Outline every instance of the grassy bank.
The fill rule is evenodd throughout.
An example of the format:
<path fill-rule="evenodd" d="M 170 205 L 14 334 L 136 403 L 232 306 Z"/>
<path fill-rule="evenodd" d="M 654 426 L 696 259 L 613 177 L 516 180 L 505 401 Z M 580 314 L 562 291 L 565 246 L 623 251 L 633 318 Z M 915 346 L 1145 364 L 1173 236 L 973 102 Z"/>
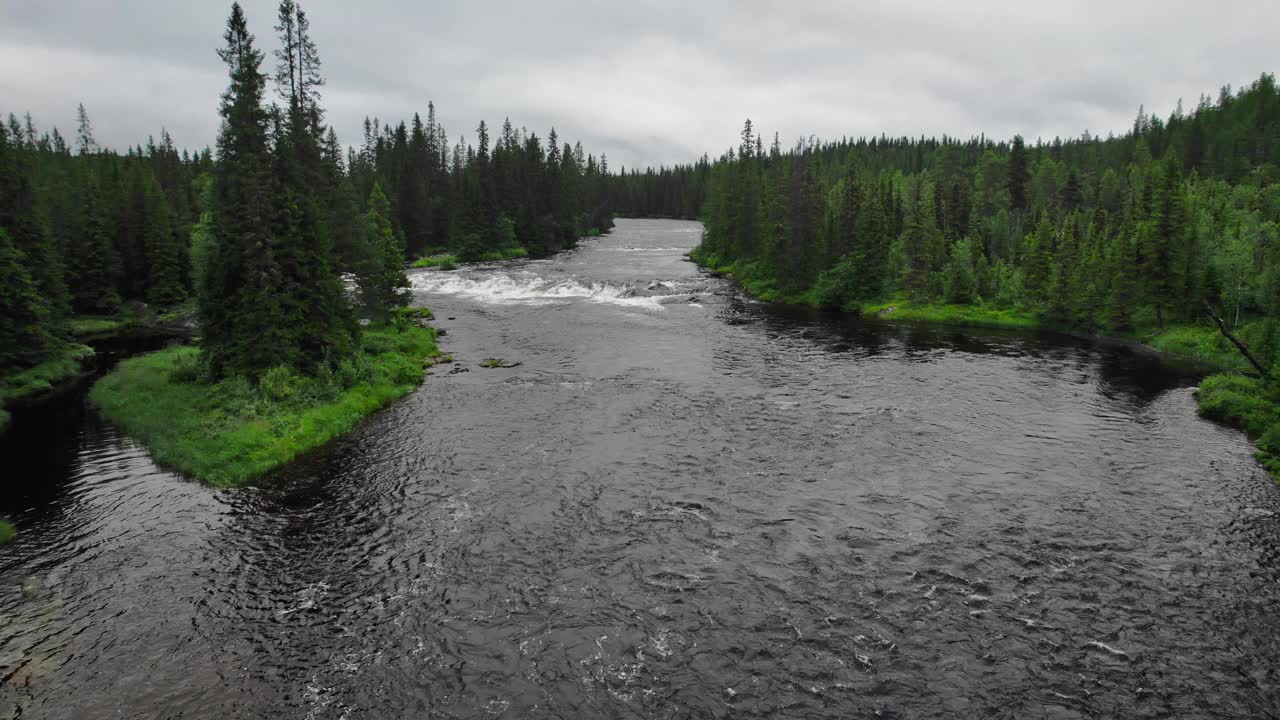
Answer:
<path fill-rule="evenodd" d="M 22 371 L 0 377 L 0 431 L 8 425 L 10 416 L 5 407 L 11 404 L 47 393 L 59 385 L 77 377 L 82 371 L 83 362 L 94 355 L 93 349 L 87 346 L 78 344 L 69 344 L 59 352 L 44 362 Z"/>
<path fill-rule="evenodd" d="M 1267 382 L 1260 378 L 1231 373 L 1225 373 L 1206 377 L 1197 392 L 1199 412 L 1202 416 L 1245 431 L 1257 448 L 1255 456 L 1274 478 L 1280 479 L 1280 392 L 1275 383 Z"/>
<path fill-rule="evenodd" d="M 6 519 L 0 518 L 0 545 L 8 544 L 10 542 L 16 537 L 16 530 L 12 523 Z"/>
<path fill-rule="evenodd" d="M 221 487 L 236 486 L 280 466 L 350 430 L 367 415 L 415 389 L 423 381 L 425 365 L 438 355 L 433 328 L 410 326 L 402 331 L 389 327 L 365 328 L 362 352 L 319 377 L 302 377 L 283 367 L 267 372 L 256 384 L 240 376 L 211 384 L 200 379 L 199 348 L 177 347 L 124 361 L 95 385 L 89 397 L 103 415 L 143 443 L 157 462 Z"/>

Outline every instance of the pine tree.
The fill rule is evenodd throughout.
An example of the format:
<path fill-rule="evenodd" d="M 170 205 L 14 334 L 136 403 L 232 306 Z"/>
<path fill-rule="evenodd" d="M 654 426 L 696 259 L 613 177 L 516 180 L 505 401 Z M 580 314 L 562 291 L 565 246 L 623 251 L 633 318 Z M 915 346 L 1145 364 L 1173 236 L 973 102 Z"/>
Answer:
<path fill-rule="evenodd" d="M 234 2 L 224 38 L 227 44 L 218 54 L 227 65 L 231 82 L 221 101 L 222 126 L 217 140 L 218 162 L 215 166 L 212 217 L 212 242 L 207 256 L 200 306 L 203 348 L 213 374 L 258 373 L 283 362 L 292 355 L 284 337 L 284 320 L 279 303 L 280 271 L 275 261 L 270 226 L 272 193 L 270 168 L 269 115 L 263 104 L 267 81 L 261 71 L 262 53 L 256 49 L 241 6 Z"/>
<path fill-rule="evenodd" d="M 369 200 L 363 228 L 363 247 L 364 257 L 357 274 L 357 280 L 364 309 L 371 319 L 377 322 L 386 322 L 395 308 L 406 307 L 411 299 L 408 290 L 410 284 L 404 270 L 404 259 L 402 250 L 391 222 L 391 209 L 390 204 L 379 183 L 375 182 Z"/>
<path fill-rule="evenodd" d="M 97 149 L 97 144 L 92 129 L 91 124 L 83 103 L 79 103 L 77 110 L 77 120 L 78 124 L 77 137 L 77 148 L 78 154 L 82 156 L 94 153 Z"/>
<path fill-rule="evenodd" d="M 324 134 L 319 124 L 322 112 L 319 106 L 319 57 L 309 36 L 306 16 L 293 0 L 282 0 L 279 9 L 282 53 L 277 76 L 292 78 L 287 111 L 275 117 L 275 139 L 273 173 L 273 255 L 280 274 L 279 300 L 288 365 L 309 373 L 324 363 L 334 361 L 354 351 L 356 327 L 333 264 L 330 216 L 317 204 L 325 189 L 325 172 L 321 146 Z M 284 17 L 292 12 L 292 24 Z"/>
<path fill-rule="evenodd" d="M 172 305 L 180 302 L 187 296 L 183 280 L 186 263 L 185 248 L 175 228 L 172 213 L 154 176 L 150 176 L 145 180 L 142 240 L 147 267 L 147 284 L 146 297 L 148 302 L 163 305 Z"/>
<path fill-rule="evenodd" d="M 0 373 L 18 370 L 39 363 L 57 344 L 57 339 L 49 332 L 50 312 L 26 266 L 26 258 L 14 244 L 6 231 L 0 227 L 0 308 L 4 308 L 0 315 Z"/>
<path fill-rule="evenodd" d="M 115 284 L 119 269 L 119 260 L 109 234 L 110 219 L 98 182 L 91 176 L 88 181 L 83 224 L 66 251 L 69 257 L 68 278 L 71 289 L 73 306 L 78 312 L 94 314 L 110 314 L 119 309 L 122 301 Z"/>
<path fill-rule="evenodd" d="M 1011 208 L 1016 211 L 1024 211 L 1027 207 L 1027 199 L 1026 188 L 1030 176 L 1028 166 L 1028 161 L 1023 139 L 1021 135 L 1016 135 L 1013 141 L 1008 161 L 1008 167 L 1007 186 L 1009 194 Z"/>

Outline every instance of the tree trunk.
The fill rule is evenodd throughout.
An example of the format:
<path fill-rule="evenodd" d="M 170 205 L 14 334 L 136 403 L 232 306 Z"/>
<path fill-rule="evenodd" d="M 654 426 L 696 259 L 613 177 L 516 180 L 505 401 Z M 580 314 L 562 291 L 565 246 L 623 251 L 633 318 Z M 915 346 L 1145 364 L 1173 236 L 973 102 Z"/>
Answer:
<path fill-rule="evenodd" d="M 1211 319 L 1215 321 L 1222 335 L 1235 345 L 1236 347 L 1258 372 L 1261 375 L 1265 378 L 1268 374 L 1261 363 L 1256 359 L 1245 344 L 1234 336 L 1228 329 L 1227 324 L 1216 312 L 1206 299 L 1204 305 Z"/>

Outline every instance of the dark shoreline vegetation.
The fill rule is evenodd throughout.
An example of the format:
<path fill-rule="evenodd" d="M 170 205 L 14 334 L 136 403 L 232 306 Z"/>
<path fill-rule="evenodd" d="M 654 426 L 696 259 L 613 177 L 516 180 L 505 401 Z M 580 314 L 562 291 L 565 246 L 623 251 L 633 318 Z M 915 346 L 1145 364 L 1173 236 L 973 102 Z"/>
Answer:
<path fill-rule="evenodd" d="M 1159 350 L 1208 363 L 1228 372 L 1206 378 L 1197 394 L 1201 415 L 1245 430 L 1257 445 L 1259 460 L 1275 475 L 1280 469 L 1280 394 L 1273 379 L 1280 356 L 1280 96 L 1273 76 L 1267 74 L 1238 93 L 1224 87 L 1215 102 L 1204 96 L 1190 114 L 1179 108 L 1166 121 L 1140 110 L 1131 132 L 1120 137 L 1060 139 L 1028 145 L 1022 140 L 872 138 L 831 142 L 803 141 L 784 151 L 776 137 L 768 150 L 748 120 L 739 145 L 714 161 L 706 189 L 703 239 L 690 258 L 714 272 L 732 274 L 746 291 L 762 299 L 899 319 L 962 325 L 1052 328 L 1076 333 L 1139 340 Z M 1247 349 L 1250 361 L 1219 330 L 1218 321 Z"/>

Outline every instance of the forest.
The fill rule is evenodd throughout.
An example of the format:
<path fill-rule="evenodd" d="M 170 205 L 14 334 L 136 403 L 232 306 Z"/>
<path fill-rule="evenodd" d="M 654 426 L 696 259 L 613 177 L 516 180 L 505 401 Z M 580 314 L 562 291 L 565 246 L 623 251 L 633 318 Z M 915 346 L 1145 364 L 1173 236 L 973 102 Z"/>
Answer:
<path fill-rule="evenodd" d="M 0 319 L 0 376 L 11 378 L 4 391 L 15 396 L 75 369 L 86 348 L 74 342 L 81 334 L 142 309 L 198 308 L 211 378 L 235 372 L 259 373 L 282 363 L 310 373 L 353 349 L 358 317 L 382 317 L 389 306 L 403 303 L 403 260 L 447 253 L 463 261 L 518 254 L 547 255 L 610 228 L 615 210 L 637 215 L 697 217 L 701 194 L 690 186 L 709 177 L 709 164 L 612 174 L 606 157 L 588 154 L 579 143 L 562 142 L 553 127 L 544 139 L 507 121 L 493 137 L 482 120 L 472 142 L 460 135 L 452 142 L 429 102 L 425 116 L 393 124 L 367 118 L 361 146 L 344 148 L 323 115 L 321 62 L 303 8 L 286 0 L 279 7 L 277 67 L 269 76 L 241 7 L 234 6 L 219 54 L 231 80 L 221 105 L 223 123 L 216 149 L 179 150 L 167 131 L 123 152 L 98 146 L 86 107 L 78 107 L 78 127 L 69 139 L 56 128 L 41 130 L 29 113 L 0 124 L 0 280 L 6 311 Z M 342 277 L 357 278 L 362 289 L 353 305 L 343 292 Z"/>
<path fill-rule="evenodd" d="M 974 305 L 1017 311 L 1056 325 L 1088 331 L 1123 332 L 1201 319 L 1206 301 L 1228 313 L 1234 326 L 1261 319 L 1255 339 L 1269 348 L 1280 303 L 1280 183 L 1280 100 L 1273 75 L 1266 75 L 1238 93 L 1224 87 L 1215 102 L 1204 96 L 1192 112 L 1177 108 L 1166 121 L 1140 110 L 1131 132 L 1121 137 L 1060 139 L 1028 145 L 1020 136 L 1007 142 L 978 137 L 969 140 L 885 137 L 801 142 L 784 151 L 776 137 L 767 150 L 748 120 L 739 145 L 715 161 L 707 187 L 704 240 L 697 253 L 706 264 L 730 267 L 743 282 L 769 295 L 851 310 L 889 300 Z"/>
<path fill-rule="evenodd" d="M 768 144 L 748 119 L 738 145 L 717 158 L 657 169 L 620 168 L 549 131 L 545 139 L 506 120 L 494 134 L 482 120 L 472 140 L 446 133 L 433 104 L 404 122 L 366 118 L 360 146 L 343 146 L 323 111 L 321 63 L 306 12 L 293 0 L 281 0 L 274 28 L 280 41 L 271 74 L 239 4 L 233 6 L 218 54 L 228 70 L 216 148 L 180 151 L 167 132 L 122 152 L 99 146 L 83 104 L 73 136 L 39 128 L 29 113 L 0 124 L 0 280 L 6 311 L 0 319 L 0 404 L 75 373 L 89 349 L 77 342 L 89 332 L 140 312 L 185 312 L 198 318 L 201 338 L 198 374 L 209 382 L 285 368 L 306 378 L 334 372 L 361 352 L 361 323 L 395 323 L 408 303 L 405 267 L 552 254 L 611 227 L 614 215 L 703 219 L 705 237 L 691 256 L 763 298 L 901 318 L 948 319 L 979 324 L 1035 325 L 1134 337 L 1238 367 L 1241 360 L 1212 330 L 1207 317 L 1219 314 L 1268 372 L 1280 356 L 1280 102 L 1273 75 L 1160 118 L 1140 109 L 1131 130 L 1120 136 L 1043 140 L 880 137 Z M 1255 435 L 1271 422 L 1245 421 Z"/>

